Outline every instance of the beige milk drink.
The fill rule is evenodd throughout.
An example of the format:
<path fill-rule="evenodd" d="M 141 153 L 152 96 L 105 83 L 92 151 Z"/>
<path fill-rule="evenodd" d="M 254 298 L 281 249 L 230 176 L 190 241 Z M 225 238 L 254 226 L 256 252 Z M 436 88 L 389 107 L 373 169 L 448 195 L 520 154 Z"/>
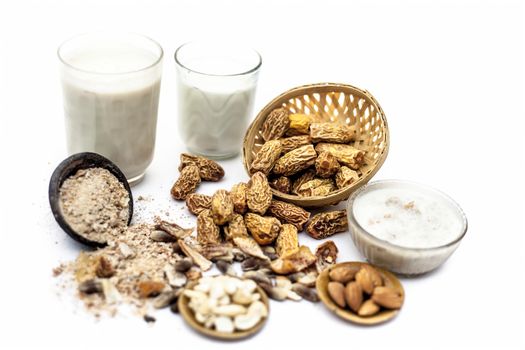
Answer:
<path fill-rule="evenodd" d="M 77 48 L 68 52 L 62 60 L 64 64 L 61 70 L 66 124 L 67 146 L 69 154 L 87 151 L 96 152 L 112 160 L 124 173 L 130 183 L 138 182 L 153 159 L 155 140 L 160 83 L 161 67 L 158 54 L 133 45 L 128 42 L 106 44 L 102 40 L 101 44 Z"/>

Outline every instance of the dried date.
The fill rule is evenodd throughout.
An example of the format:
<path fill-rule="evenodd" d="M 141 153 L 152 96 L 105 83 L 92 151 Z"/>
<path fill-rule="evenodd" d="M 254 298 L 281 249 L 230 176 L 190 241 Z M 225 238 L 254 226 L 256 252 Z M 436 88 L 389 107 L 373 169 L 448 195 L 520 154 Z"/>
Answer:
<path fill-rule="evenodd" d="M 281 139 L 280 140 L 282 153 L 287 153 L 295 149 L 305 145 L 311 144 L 311 140 L 309 135 L 300 135 L 298 136 L 294 136 Z"/>
<path fill-rule="evenodd" d="M 190 155 L 183 152 L 180 157 L 181 162 L 179 166 L 179 172 L 189 165 L 193 165 L 198 167 L 200 176 L 203 181 L 219 181 L 224 175 L 224 170 L 219 164 L 212 160 L 199 156 Z"/>
<path fill-rule="evenodd" d="M 194 165 L 190 165 L 185 167 L 181 170 L 180 175 L 176 182 L 174 184 L 171 189 L 171 194 L 174 199 L 180 200 L 184 200 L 190 193 L 194 192 L 199 185 L 201 181 L 199 173 L 199 168 Z"/>
<path fill-rule="evenodd" d="M 330 236 L 336 233 L 345 231 L 348 229 L 348 225 L 346 213 L 346 210 L 339 210 L 341 211 L 336 211 L 320 213 L 314 215 L 310 221 L 307 226 L 306 231 L 310 236 L 316 239 L 322 239 Z"/>
<path fill-rule="evenodd" d="M 274 166 L 273 171 L 276 174 L 280 175 L 289 176 L 297 173 L 313 165 L 314 165 L 317 154 L 313 146 L 314 145 L 306 145 L 298 148 L 287 153 L 283 157 L 279 158 Z"/>
<path fill-rule="evenodd" d="M 272 197 L 272 193 L 266 176 L 261 172 L 257 172 L 253 174 L 248 184 L 246 195 L 246 200 L 249 210 L 260 215 L 264 215 L 271 203 Z"/>
<path fill-rule="evenodd" d="M 289 127 L 289 119 L 288 117 L 289 113 L 283 108 L 279 108 L 272 111 L 266 118 L 262 126 L 261 131 L 261 135 L 264 140 L 267 141 L 280 138 L 285 134 Z"/>
<path fill-rule="evenodd" d="M 247 211 L 248 207 L 246 201 L 247 184 L 242 182 L 236 184 L 232 186 L 230 193 L 230 197 L 233 203 L 235 212 L 242 215 Z"/>
<path fill-rule="evenodd" d="M 325 196 L 336 189 L 332 179 L 319 179 L 315 178 L 315 179 L 309 181 L 305 183 L 297 190 L 297 195 L 307 197 L 318 196 Z"/>
<path fill-rule="evenodd" d="M 281 222 L 291 224 L 295 226 L 299 232 L 302 231 L 304 226 L 310 217 L 310 213 L 304 209 L 293 204 L 281 201 L 276 200 L 272 200 L 267 212 L 270 215 L 278 218 Z"/>
<path fill-rule="evenodd" d="M 219 227 L 215 224 L 212 213 L 209 209 L 205 209 L 198 215 L 197 220 L 197 241 L 203 245 L 210 244 L 217 244 L 221 242 L 220 235 L 220 231 Z"/>
<path fill-rule="evenodd" d="M 317 272 L 320 273 L 325 269 L 330 266 L 336 263 L 338 253 L 338 249 L 333 241 L 330 240 L 323 243 L 316 248 L 315 255 L 317 256 L 317 260 L 316 264 Z"/>
<path fill-rule="evenodd" d="M 289 114 L 289 123 L 290 121 L 288 133 L 290 135 L 296 135 L 309 134 L 310 126 L 314 118 L 310 115 L 295 113 L 297 114 Z"/>
<path fill-rule="evenodd" d="M 352 146 L 344 144 L 328 143 L 320 143 L 316 145 L 315 150 L 319 153 L 328 152 L 335 156 L 337 160 L 340 164 L 345 165 L 354 170 L 359 169 L 364 162 L 365 152 L 361 150 L 357 149 Z"/>
<path fill-rule="evenodd" d="M 229 222 L 224 228 L 225 237 L 227 241 L 233 241 L 235 237 L 245 236 L 247 237 L 248 235 L 243 216 L 239 214 L 235 213 L 232 218 Z"/>
<path fill-rule="evenodd" d="M 315 162 L 315 167 L 317 176 L 324 178 L 329 178 L 336 174 L 340 168 L 340 165 L 337 160 L 335 156 L 328 152 L 321 152 L 318 156 Z"/>
<path fill-rule="evenodd" d="M 270 140 L 265 143 L 260 149 L 255 156 L 252 162 L 250 169 L 250 173 L 252 174 L 259 171 L 267 175 L 269 174 L 280 155 L 282 148 L 280 140 Z"/>
<path fill-rule="evenodd" d="M 211 209 L 211 205 L 212 197 L 207 195 L 194 193 L 192 193 L 186 196 L 186 205 L 188 209 L 191 213 L 195 215 L 199 215 L 203 210 L 207 209 Z"/>
<path fill-rule="evenodd" d="M 335 180 L 337 188 L 341 189 L 346 187 L 357 181 L 359 179 L 359 175 L 356 171 L 349 168 L 345 166 L 341 166 L 335 177 Z"/>
<path fill-rule="evenodd" d="M 281 257 L 284 255 L 289 254 L 293 252 L 299 248 L 298 231 L 296 227 L 292 225 L 288 224 L 283 224 L 280 231 L 279 235 L 276 240 L 275 245 L 276 253 Z"/>
<path fill-rule="evenodd" d="M 311 169 L 308 169 L 297 178 L 293 183 L 292 187 L 291 192 L 297 195 L 298 195 L 298 191 L 301 186 L 307 182 L 313 180 L 315 177 L 315 170 Z"/>
<path fill-rule="evenodd" d="M 270 182 L 270 186 L 274 189 L 282 193 L 289 194 L 291 190 L 291 181 L 288 177 L 282 176 L 281 176 L 276 179 Z"/>
<path fill-rule="evenodd" d="M 213 219 L 216 225 L 223 225 L 229 222 L 233 216 L 234 212 L 234 206 L 229 194 L 227 190 L 220 190 L 216 191 L 212 197 L 211 208 Z"/>
<path fill-rule="evenodd" d="M 276 218 L 267 216 L 265 217 L 252 213 L 247 213 L 244 218 L 246 227 L 252 236 L 258 244 L 263 245 L 267 245 L 272 243 L 276 239 L 279 234 L 281 225 L 280 221 Z"/>
<path fill-rule="evenodd" d="M 348 126 L 343 124 L 339 124 L 331 122 L 326 122 L 324 123 L 312 123 L 310 126 L 310 136 L 313 143 L 322 142 L 343 143 L 347 143 L 355 139 L 355 133 L 354 128 Z"/>

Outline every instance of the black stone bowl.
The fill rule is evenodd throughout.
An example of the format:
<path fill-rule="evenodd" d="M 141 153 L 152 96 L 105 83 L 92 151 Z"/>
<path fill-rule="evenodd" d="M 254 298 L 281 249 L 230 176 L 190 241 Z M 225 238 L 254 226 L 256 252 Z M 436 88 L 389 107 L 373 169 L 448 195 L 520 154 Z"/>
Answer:
<path fill-rule="evenodd" d="M 49 200 L 52 212 L 56 221 L 63 230 L 72 238 L 79 242 L 95 248 L 103 247 L 108 244 L 90 240 L 73 230 L 64 218 L 59 205 L 59 192 L 62 185 L 65 180 L 76 173 L 79 169 L 98 168 L 102 168 L 107 170 L 117 178 L 121 182 L 128 193 L 129 197 L 129 213 L 128 226 L 131 221 L 133 213 L 133 203 L 132 192 L 125 176 L 119 168 L 112 162 L 106 158 L 96 153 L 86 152 L 73 154 L 60 163 L 54 171 L 51 177 L 49 185 Z"/>

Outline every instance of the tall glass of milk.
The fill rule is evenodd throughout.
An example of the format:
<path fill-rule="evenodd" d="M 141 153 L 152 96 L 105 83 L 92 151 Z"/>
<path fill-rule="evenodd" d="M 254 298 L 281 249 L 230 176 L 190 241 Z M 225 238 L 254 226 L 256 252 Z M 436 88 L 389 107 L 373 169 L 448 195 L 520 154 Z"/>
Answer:
<path fill-rule="evenodd" d="M 190 152 L 214 158 L 226 158 L 234 156 L 240 152 L 244 135 L 252 112 L 259 70 L 262 62 L 261 57 L 257 51 L 238 44 L 218 41 L 214 42 L 191 42 L 183 45 L 176 50 L 175 54 L 178 82 L 178 110 L 179 132 L 187 148 Z"/>
<path fill-rule="evenodd" d="M 112 160 L 123 172 L 131 185 L 138 183 L 143 177 L 146 169 L 152 161 L 154 152 L 163 51 L 160 45 L 147 37 L 135 34 L 111 33 L 91 33 L 77 36 L 63 43 L 59 48 L 60 72 L 64 98 L 64 107 L 66 123 L 67 149 L 70 154 L 87 151 L 96 152 Z"/>

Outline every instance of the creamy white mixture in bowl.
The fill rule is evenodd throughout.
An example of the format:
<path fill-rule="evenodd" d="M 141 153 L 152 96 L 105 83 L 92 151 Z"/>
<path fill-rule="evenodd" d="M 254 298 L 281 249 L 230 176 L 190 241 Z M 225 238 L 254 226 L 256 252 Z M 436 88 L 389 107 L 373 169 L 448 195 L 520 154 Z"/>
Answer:
<path fill-rule="evenodd" d="M 428 272 L 440 266 L 456 249 L 467 230 L 467 219 L 459 205 L 444 193 L 427 186 L 407 181 L 397 180 L 382 180 L 372 182 L 353 193 L 347 204 L 348 219 L 351 236 L 357 248 L 371 263 L 404 275 L 416 275 Z"/>

